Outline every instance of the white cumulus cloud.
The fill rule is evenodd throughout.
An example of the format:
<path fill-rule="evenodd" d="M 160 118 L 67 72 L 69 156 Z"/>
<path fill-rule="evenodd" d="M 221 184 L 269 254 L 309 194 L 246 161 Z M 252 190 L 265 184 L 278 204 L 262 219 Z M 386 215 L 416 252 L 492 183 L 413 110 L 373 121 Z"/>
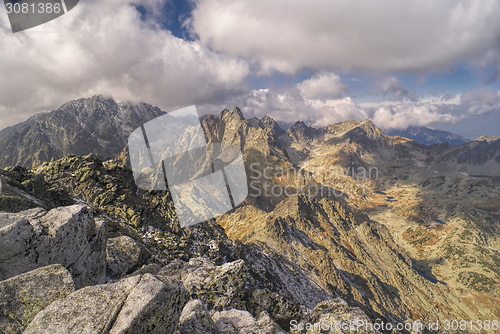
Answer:
<path fill-rule="evenodd" d="M 462 104 L 467 108 L 468 113 L 475 115 L 484 114 L 489 113 L 495 111 L 500 111 L 500 96 L 498 92 L 491 88 L 480 87 L 472 90 L 461 95 L 460 99 Z"/>
<path fill-rule="evenodd" d="M 5 11 L 0 11 L 0 98 L 0 128 L 20 122 L 36 112 L 51 110 L 70 100 L 97 94 L 112 95 L 116 100 L 144 101 L 168 110 L 187 105 L 207 102 L 243 92 L 244 80 L 250 71 L 248 64 L 244 61 L 217 53 L 198 43 L 179 39 L 157 24 L 154 14 L 144 21 L 136 6 L 158 11 L 164 1 L 154 0 L 88 0 L 81 1 L 74 9 L 58 19 L 24 32 L 12 34 Z"/>
<path fill-rule="evenodd" d="M 465 1 L 447 0 L 436 1 L 432 0 L 382 0 L 378 1 L 326 0 L 309 1 L 304 0 L 197 0 L 191 21 L 192 34 L 198 36 L 202 44 L 231 55 L 245 57 L 259 64 L 262 72 L 276 70 L 287 73 L 294 73 L 305 68 L 327 70 L 412 71 L 428 71 L 450 66 L 460 61 L 480 63 L 486 59 L 492 59 L 499 54 L 500 12 L 500 2 L 496 0 L 469 0 Z"/>
<path fill-rule="evenodd" d="M 382 128 L 391 128 L 404 129 L 410 126 L 426 126 L 435 122 L 456 123 L 465 116 L 461 115 L 457 115 L 447 112 L 447 108 L 443 108 L 443 105 L 437 105 L 430 103 L 411 102 L 409 103 L 402 103 L 394 105 L 382 106 L 374 111 L 373 120 L 375 124 Z"/>
<path fill-rule="evenodd" d="M 198 109 L 205 113 L 217 113 L 224 108 L 229 108 L 233 106 L 240 106 L 246 118 L 257 117 L 268 115 L 278 121 L 289 123 L 300 120 L 312 126 L 320 127 L 351 119 L 363 120 L 368 118 L 368 113 L 348 97 L 344 98 L 333 98 L 324 100 L 325 96 L 336 97 L 340 95 L 338 87 L 343 87 L 339 77 L 333 74 L 324 74 L 304 81 L 289 89 L 284 90 L 266 89 L 258 89 L 242 95 L 233 97 L 223 103 L 208 104 L 200 105 Z M 324 80 L 330 84 L 337 85 L 333 94 L 331 87 L 326 89 L 314 84 Z"/>
<path fill-rule="evenodd" d="M 339 76 L 333 73 L 327 73 L 323 72 L 318 74 L 311 78 L 303 81 L 297 86 L 302 96 L 307 99 L 313 100 L 317 99 L 322 100 L 330 98 L 331 99 L 336 99 L 341 97 L 343 93 L 347 93 L 347 88 L 345 84 L 343 84 Z"/>
<path fill-rule="evenodd" d="M 482 87 L 473 89 L 458 96 L 454 95 L 446 94 L 430 101 L 386 102 L 371 104 L 361 104 L 368 111 L 377 125 L 383 128 L 394 128 L 403 129 L 409 126 L 425 126 L 435 123 L 446 123 L 455 124 L 461 120 L 483 114 L 487 114 L 500 113 L 500 97 L 499 92 L 491 88 Z"/>

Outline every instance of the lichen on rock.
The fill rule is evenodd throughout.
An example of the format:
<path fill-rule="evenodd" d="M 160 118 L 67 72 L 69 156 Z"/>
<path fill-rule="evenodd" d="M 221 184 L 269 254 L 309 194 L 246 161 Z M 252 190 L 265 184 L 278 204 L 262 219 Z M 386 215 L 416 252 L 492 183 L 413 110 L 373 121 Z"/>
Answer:
<path fill-rule="evenodd" d="M 44 266 L 57 263 L 67 268 L 72 275 L 76 288 L 106 282 L 105 261 L 106 223 L 104 219 L 96 216 L 96 212 L 84 205 L 72 205 L 72 206 L 56 208 L 46 212 L 40 209 L 33 209 L 14 214 L 6 213 L 0 213 L 0 250 L 2 250 L 0 257 L 0 279 L 5 279 Z"/>
<path fill-rule="evenodd" d="M 31 271 L 8 279 L 0 282 L 0 333 L 20 333 L 24 330 L 37 314 L 54 301 L 66 297 L 74 291 L 74 285 L 70 274 L 62 265 L 54 264 Z"/>
<path fill-rule="evenodd" d="M 121 237 L 110 238 L 107 240 L 106 247 L 106 252 L 107 272 L 108 276 L 114 279 L 120 278 L 131 272 L 141 265 L 149 255 L 148 251 L 135 240 L 127 236 L 119 236 Z"/>

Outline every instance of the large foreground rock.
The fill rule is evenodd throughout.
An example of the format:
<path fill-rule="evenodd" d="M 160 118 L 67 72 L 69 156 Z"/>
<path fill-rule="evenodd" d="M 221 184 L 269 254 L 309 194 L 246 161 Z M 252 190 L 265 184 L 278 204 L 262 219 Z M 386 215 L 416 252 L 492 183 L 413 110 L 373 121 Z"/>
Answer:
<path fill-rule="evenodd" d="M 176 328 L 182 310 L 189 298 L 188 293 L 181 284 L 177 282 L 173 282 L 166 278 L 161 276 L 154 276 L 150 274 L 145 274 L 137 286 L 131 291 L 109 334 L 142 333 L 161 334 L 174 332 Z"/>
<path fill-rule="evenodd" d="M 268 315 L 264 312 L 256 319 L 247 311 L 233 309 L 231 310 L 216 312 L 212 317 L 217 327 L 221 334 L 286 334 L 278 325 L 274 323 Z"/>
<path fill-rule="evenodd" d="M 218 334 L 220 333 L 209 314 L 201 300 L 195 299 L 191 299 L 185 306 L 181 314 L 179 322 L 179 330 L 181 334 L 203 333 L 208 334 Z"/>
<path fill-rule="evenodd" d="M 245 269 L 243 260 L 226 263 L 220 266 L 216 266 L 211 260 L 203 257 L 190 259 L 187 263 L 180 260 L 174 260 L 160 271 L 158 275 L 164 275 L 173 279 L 180 280 L 188 290 L 192 298 L 200 299 L 207 305 L 208 309 L 212 309 L 217 311 L 227 309 L 236 308 L 240 309 L 245 308 L 245 285 L 247 273 Z"/>
<path fill-rule="evenodd" d="M 21 333 L 28 325 L 38 313 L 54 301 L 65 297 L 74 291 L 74 285 L 70 273 L 60 265 L 56 264 L 40 268 L 35 270 L 0 282 L 0 333 Z"/>
<path fill-rule="evenodd" d="M 122 333 L 159 333 L 164 334 L 173 333 L 177 327 L 181 312 L 188 299 L 188 293 L 180 283 L 175 283 L 164 277 L 145 274 L 125 278 L 115 283 L 85 287 L 64 298 L 53 303 L 38 314 L 26 329 L 25 334 L 82 333 L 94 334 L 105 333 L 115 334 Z"/>
<path fill-rule="evenodd" d="M 86 287 L 77 291 L 65 298 L 55 302 L 39 313 L 30 324 L 24 333 L 101 333 L 109 330 L 114 319 L 116 318 L 128 295 L 139 282 L 141 277 L 139 276 L 134 276 L 112 284 L 99 285 Z"/>
<path fill-rule="evenodd" d="M 149 254 L 146 249 L 133 239 L 127 236 L 122 236 L 118 237 L 107 239 L 106 251 L 107 271 L 108 276 L 114 279 L 120 278 L 133 271 L 142 264 Z"/>
<path fill-rule="evenodd" d="M 359 308 L 349 306 L 346 301 L 340 298 L 336 298 L 318 304 L 299 324 L 296 320 L 291 327 L 291 332 L 295 334 L 309 334 L 318 333 L 318 328 L 320 328 L 322 333 L 364 333 L 381 333 L 370 326 L 375 323 Z M 361 327 L 357 325 L 362 324 Z"/>
<path fill-rule="evenodd" d="M 72 275 L 76 289 L 84 286 L 103 283 L 106 281 L 106 269 L 105 250 L 106 240 L 104 219 L 96 218 L 92 209 L 82 204 L 53 209 L 48 212 L 41 209 L 33 209 L 17 213 L 0 213 L 0 279 L 5 279 L 51 264 L 60 264 L 67 268 Z"/>
<path fill-rule="evenodd" d="M 290 320 L 302 318 L 302 312 L 297 304 L 281 295 L 266 288 L 262 283 L 255 280 L 255 273 L 261 269 L 257 266 L 249 267 L 243 259 L 217 266 L 212 260 L 205 257 L 191 258 L 188 262 L 176 259 L 162 269 L 158 274 L 182 281 L 193 299 L 198 299 L 202 301 L 209 311 L 221 311 L 234 309 L 248 311 L 255 317 L 259 317 L 262 312 L 266 313 L 283 329 L 288 330 Z M 267 281 L 273 281 L 274 277 L 267 277 Z"/>

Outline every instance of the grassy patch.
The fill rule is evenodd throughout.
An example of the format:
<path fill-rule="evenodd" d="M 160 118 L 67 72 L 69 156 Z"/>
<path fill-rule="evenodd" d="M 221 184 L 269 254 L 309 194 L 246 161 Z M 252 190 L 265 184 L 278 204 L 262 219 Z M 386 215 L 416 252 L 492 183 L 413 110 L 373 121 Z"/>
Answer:
<path fill-rule="evenodd" d="M 426 236 L 417 240 L 411 241 L 410 244 L 415 245 L 421 245 L 425 243 L 430 240 L 430 236 Z"/>
<path fill-rule="evenodd" d="M 449 259 L 457 259 L 464 256 L 466 252 L 466 251 L 464 246 L 460 246 L 448 244 L 444 249 L 443 252 L 443 257 Z"/>
<path fill-rule="evenodd" d="M 463 271 L 465 272 L 460 272 L 457 281 L 465 285 L 469 288 L 475 290 L 479 292 L 489 292 L 494 284 L 498 283 L 495 280 L 480 273 L 467 271 Z"/>

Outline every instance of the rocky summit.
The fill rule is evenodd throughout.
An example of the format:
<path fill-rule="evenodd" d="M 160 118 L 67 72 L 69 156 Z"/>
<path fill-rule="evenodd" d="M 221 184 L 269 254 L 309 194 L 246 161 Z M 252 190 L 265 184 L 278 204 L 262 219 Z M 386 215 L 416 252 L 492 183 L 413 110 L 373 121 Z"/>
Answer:
<path fill-rule="evenodd" d="M 129 134 L 142 124 L 165 113 L 159 109 L 147 104 L 118 103 L 112 99 L 101 96 L 95 96 L 88 99 L 81 99 L 68 102 L 57 109 L 47 113 L 37 114 L 26 121 L 15 126 L 0 131 L 0 167 L 20 165 L 26 167 L 31 167 L 53 158 L 57 159 L 69 154 L 75 154 L 84 155 L 93 153 L 105 158 L 113 158 L 125 147 Z"/>
<path fill-rule="evenodd" d="M 227 143 L 240 147 L 245 165 L 249 195 L 241 205 L 217 218 L 181 229 L 169 190 L 147 191 L 137 187 L 127 161 L 126 137 L 137 126 L 164 113 L 160 109 L 144 104 L 134 105 L 97 97 L 69 102 L 53 112 L 42 114 L 0 133 L 2 166 L 17 165 L 0 169 L 0 333 L 232 333 L 437 333 L 429 324 L 441 324 L 439 332 L 454 332 L 443 327 L 449 320 L 500 322 L 500 139 L 484 138 L 458 145 L 438 144 L 427 146 L 400 136 L 389 136 L 370 121 L 347 121 L 316 129 L 300 121 L 285 131 L 271 117 L 245 119 L 240 109 L 225 110 L 218 116 L 208 116 L 201 122 L 208 143 Z"/>

